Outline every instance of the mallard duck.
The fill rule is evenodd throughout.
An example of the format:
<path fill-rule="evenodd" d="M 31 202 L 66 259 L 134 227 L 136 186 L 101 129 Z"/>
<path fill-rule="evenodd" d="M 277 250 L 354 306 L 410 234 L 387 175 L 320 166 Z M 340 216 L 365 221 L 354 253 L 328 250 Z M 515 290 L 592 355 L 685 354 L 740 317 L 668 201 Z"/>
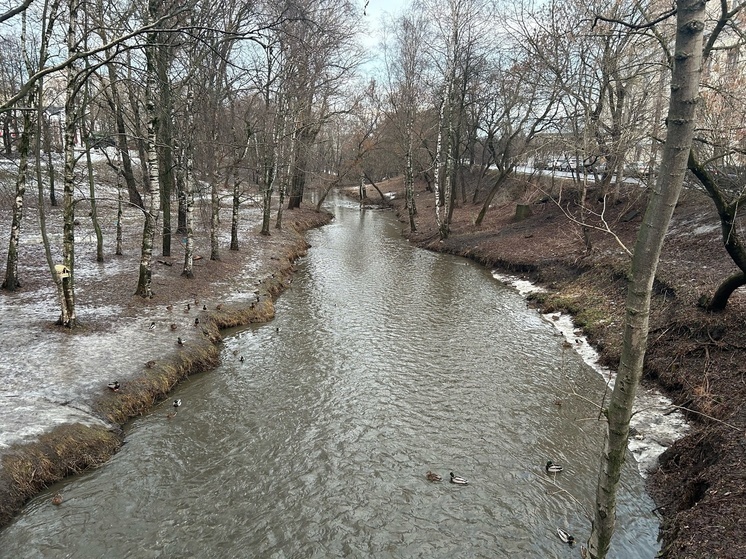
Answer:
<path fill-rule="evenodd" d="M 63 498 L 61 494 L 60 493 L 56 493 L 52 498 L 51 503 L 57 506 L 58 506 L 63 503 Z"/>
<path fill-rule="evenodd" d="M 196 319 L 195 317 L 194 325 L 197 326 L 200 324 L 200 321 L 198 317 Z"/>
<path fill-rule="evenodd" d="M 156 362 L 155 360 L 151 360 L 147 362 L 146 362 L 145 366 L 149 369 L 153 368 L 156 364 Z"/>
<path fill-rule="evenodd" d="M 169 325 L 171 326 L 170 327 L 172 331 L 174 331 L 178 328 L 177 324 L 173 323 Z"/>
<path fill-rule="evenodd" d="M 554 463 L 551 460 L 546 463 L 545 469 L 547 473 L 556 474 L 563 471 L 563 467 L 559 465 Z"/>
<path fill-rule="evenodd" d="M 181 399 L 175 399 L 172 404 L 174 408 L 177 408 L 181 406 L 182 404 L 182 403 Z"/>
<path fill-rule="evenodd" d="M 244 360 L 244 356 L 240 356 L 239 360 L 242 364 L 243 363 L 245 359 Z"/>
<path fill-rule="evenodd" d="M 120 389 L 120 384 L 118 381 L 114 381 L 107 384 L 108 388 L 113 391 L 116 392 Z"/>
<path fill-rule="evenodd" d="M 468 481 L 465 479 L 461 477 L 457 476 L 452 472 L 450 472 L 450 482 L 455 484 L 462 485 L 467 485 Z"/>
<path fill-rule="evenodd" d="M 203 305 L 203 309 L 201 310 L 206 311 L 207 311 L 207 306 L 205 305 Z"/>
<path fill-rule="evenodd" d="M 151 322 L 149 329 L 152 330 L 154 330 L 156 328 L 156 324 L 155 322 Z"/>
<path fill-rule="evenodd" d="M 431 481 L 432 482 L 438 482 L 442 480 L 442 476 L 438 474 L 431 471 L 428 471 L 426 475 L 427 480 Z"/>
<path fill-rule="evenodd" d="M 575 538 L 567 532 L 558 527 L 557 534 L 559 538 L 562 542 L 567 544 L 573 546 L 575 542 Z"/>
<path fill-rule="evenodd" d="M 184 343 L 181 337 L 178 337 L 177 339 L 177 343 L 179 346 L 183 346 L 184 344 Z"/>
<path fill-rule="evenodd" d="M 185 308 L 185 312 L 189 312 L 191 310 L 191 306 L 188 302 Z"/>

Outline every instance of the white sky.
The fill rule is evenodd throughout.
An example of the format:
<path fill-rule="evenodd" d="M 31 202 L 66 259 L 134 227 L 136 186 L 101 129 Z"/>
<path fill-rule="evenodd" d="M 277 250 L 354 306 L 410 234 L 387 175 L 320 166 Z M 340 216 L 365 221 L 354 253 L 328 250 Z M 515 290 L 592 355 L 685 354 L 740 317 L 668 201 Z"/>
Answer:
<path fill-rule="evenodd" d="M 361 34 L 363 44 L 374 59 L 371 63 L 365 65 L 370 71 L 378 64 L 375 59 L 380 51 L 380 43 L 382 36 L 382 20 L 385 15 L 388 18 L 395 16 L 399 13 L 409 4 L 409 0 L 367 0 L 366 14 L 363 20 L 365 27 Z M 359 0 L 361 8 L 365 6 L 366 0 Z"/>

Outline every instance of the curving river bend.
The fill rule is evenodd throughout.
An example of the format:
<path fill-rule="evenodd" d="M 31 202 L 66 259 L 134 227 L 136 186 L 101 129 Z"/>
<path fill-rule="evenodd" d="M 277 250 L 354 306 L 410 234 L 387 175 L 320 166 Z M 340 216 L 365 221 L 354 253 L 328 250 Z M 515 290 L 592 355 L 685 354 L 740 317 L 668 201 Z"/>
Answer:
<path fill-rule="evenodd" d="M 585 515 L 593 502 L 601 432 L 593 407 L 571 391 L 598 402 L 604 387 L 601 378 L 562 344 L 563 338 L 513 290 L 495 281 L 488 271 L 465 260 L 415 249 L 406 243 L 393 216 L 380 212 L 361 213 L 354 204 L 337 201 L 335 222 L 308 235 L 313 247 L 299 266 L 293 285 L 279 300 L 273 323 L 236 331 L 226 340 L 222 365 L 212 373 L 192 377 L 174 394 L 184 402 L 176 417 L 167 421 L 168 401 L 128 427 L 126 446 L 106 466 L 53 488 L 64 493 L 64 505 L 54 508 L 47 493 L 33 500 L 18 519 L 0 534 L 0 557 L 27 558 L 188 558 L 318 558 L 341 557 L 408 558 L 533 558 L 578 557 L 554 534 L 559 526 L 585 541 L 590 524 Z M 650 511 L 654 508 L 630 456 L 624 471 L 617 534 L 610 557 L 652 558 L 657 551 L 657 519 Z M 566 466 L 554 479 L 542 468 L 549 458 Z M 446 482 L 450 470 L 470 480 L 470 486 L 460 487 Z M 433 484 L 424 478 L 428 469 L 442 474 L 445 481 Z"/>

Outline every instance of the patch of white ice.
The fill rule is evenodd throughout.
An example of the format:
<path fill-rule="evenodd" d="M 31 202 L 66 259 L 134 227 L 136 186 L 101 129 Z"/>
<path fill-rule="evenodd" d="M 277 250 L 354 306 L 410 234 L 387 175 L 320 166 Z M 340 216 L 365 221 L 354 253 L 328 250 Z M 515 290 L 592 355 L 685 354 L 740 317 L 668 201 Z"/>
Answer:
<path fill-rule="evenodd" d="M 682 413 L 674 408 L 670 400 L 656 391 L 640 389 L 637 394 L 634 413 L 630 423 L 632 431 L 628 446 L 638 464 L 639 473 L 644 477 L 657 467 L 658 457 L 676 440 L 685 435 L 689 427 Z M 543 314 L 545 319 L 555 327 L 586 363 L 601 375 L 611 390 L 614 385 L 616 374 L 599 363 L 599 355 L 577 328 L 569 315 L 560 313 Z M 493 272 L 493 277 L 500 281 L 516 288 L 521 295 L 544 290 L 526 281 Z"/>

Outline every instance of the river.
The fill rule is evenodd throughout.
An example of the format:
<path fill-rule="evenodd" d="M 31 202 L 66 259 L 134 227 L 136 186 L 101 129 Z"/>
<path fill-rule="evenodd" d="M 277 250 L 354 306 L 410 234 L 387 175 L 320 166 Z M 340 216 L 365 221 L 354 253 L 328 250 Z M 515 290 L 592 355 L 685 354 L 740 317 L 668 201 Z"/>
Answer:
<path fill-rule="evenodd" d="M 71 479 L 32 500 L 17 519 L 0 534 L 0 556 L 16 558 L 188 558 L 327 558 L 331 557 L 524 558 L 578 557 L 578 553 L 559 541 L 555 529 L 563 528 L 582 541 L 588 536 L 602 434 L 595 407 L 605 388 L 602 380 L 563 340 L 552 324 L 531 309 L 514 290 L 493 279 L 489 271 L 467 260 L 412 248 L 400 235 L 400 224 L 387 212 L 360 212 L 356 205 L 336 200 L 334 223 L 308 234 L 313 247 L 299 264 L 292 287 L 279 298 L 274 322 L 237 330 L 226 337 L 222 364 L 212 372 L 191 377 L 173 394 L 183 402 L 172 420 L 170 399 L 127 427 L 125 447 L 103 467 Z M 618 508 L 618 529 L 610 557 L 654 558 L 658 523 L 631 455 L 624 469 Z M 548 459 L 564 465 L 564 471 L 552 477 L 543 470 Z M 451 471 L 470 480 L 468 487 L 447 483 Z M 59 491 L 65 497 L 61 507 L 50 504 L 50 494 Z M 443 482 L 429 482 L 424 475 L 430 470 L 443 475 Z"/>

